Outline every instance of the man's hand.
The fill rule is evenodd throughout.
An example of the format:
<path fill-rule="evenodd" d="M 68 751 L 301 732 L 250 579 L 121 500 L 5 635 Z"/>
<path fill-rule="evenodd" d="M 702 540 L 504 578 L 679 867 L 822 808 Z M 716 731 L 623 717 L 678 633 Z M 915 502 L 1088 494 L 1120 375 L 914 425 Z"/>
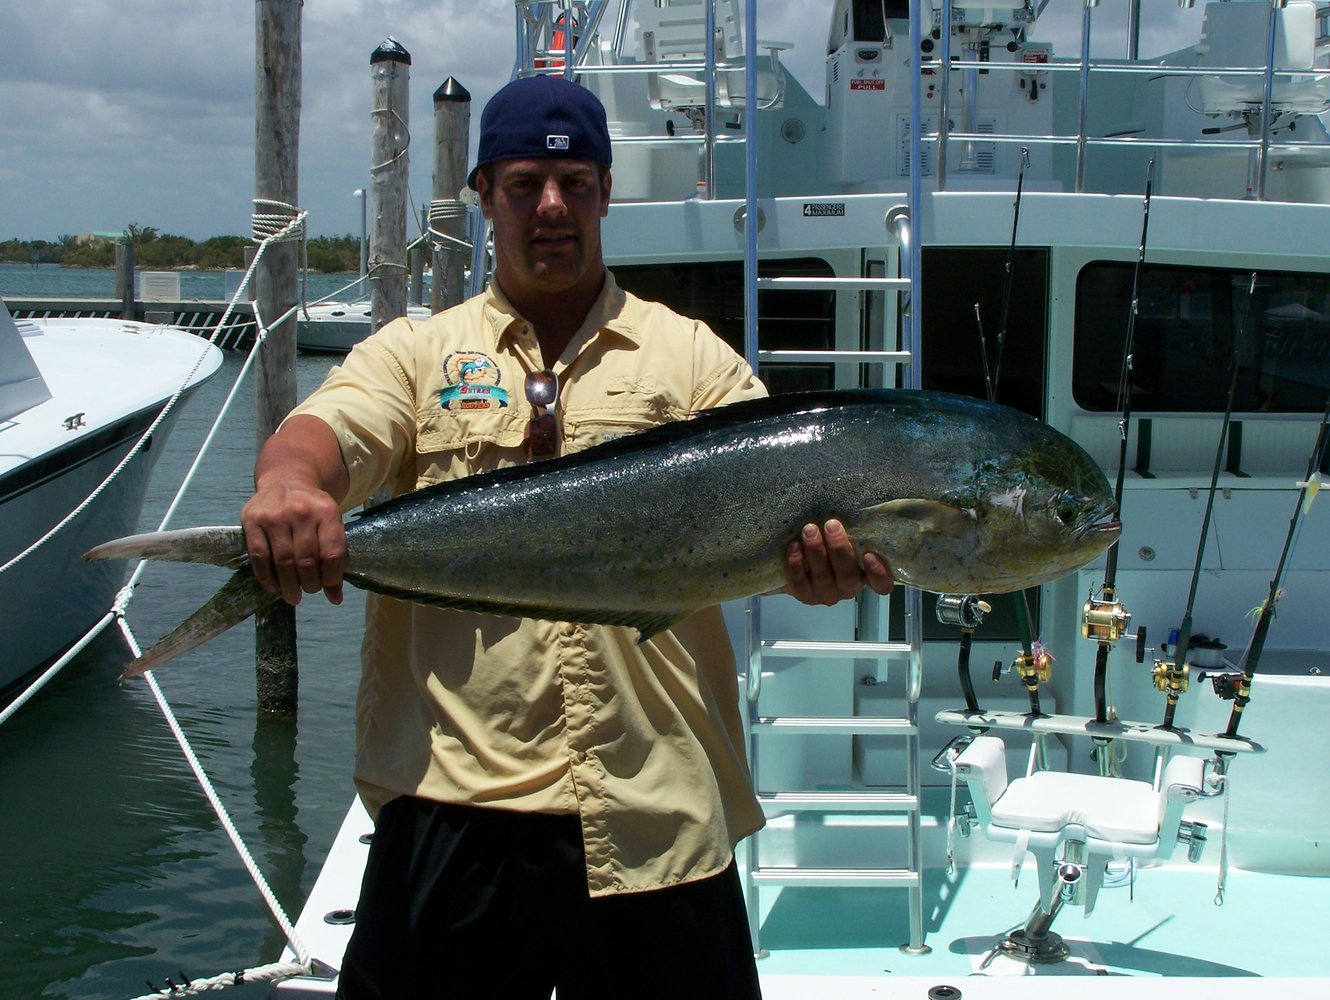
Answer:
<path fill-rule="evenodd" d="M 344 529 L 337 503 L 330 495 L 314 486 L 283 480 L 268 488 L 260 488 L 242 509 L 241 517 L 252 567 L 258 581 L 267 590 L 279 593 L 287 603 L 297 606 L 303 593 L 323 591 L 331 603 L 340 604 L 343 598 L 342 577 L 346 546 Z"/>
<path fill-rule="evenodd" d="M 336 438 L 329 426 L 313 416 L 294 416 L 265 443 L 255 467 L 256 492 L 242 508 L 241 519 L 253 571 L 260 584 L 294 606 L 300 602 L 302 594 L 323 591 L 332 604 L 341 604 L 346 542 L 339 504 L 350 484 Z"/>
<path fill-rule="evenodd" d="M 860 561 L 854 543 L 838 520 L 831 519 L 820 529 L 812 523 L 805 526 L 800 539 L 790 545 L 785 566 L 786 592 L 803 603 L 811 605 L 833 605 L 842 600 L 854 597 L 866 585 L 879 594 L 888 594 L 894 587 L 894 578 L 884 559 L 873 553 L 865 553 Z"/>

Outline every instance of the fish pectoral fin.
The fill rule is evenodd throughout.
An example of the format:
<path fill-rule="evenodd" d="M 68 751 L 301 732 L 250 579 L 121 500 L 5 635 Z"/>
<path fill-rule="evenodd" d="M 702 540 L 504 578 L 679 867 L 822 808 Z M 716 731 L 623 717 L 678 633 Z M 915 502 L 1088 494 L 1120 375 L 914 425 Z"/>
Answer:
<path fill-rule="evenodd" d="M 855 523 L 880 522 L 884 520 L 911 522 L 919 531 L 942 534 L 960 534 L 974 527 L 974 512 L 935 500 L 908 498 L 894 500 L 858 511 L 853 517 L 847 519 L 846 529 L 853 535 Z"/>
<path fill-rule="evenodd" d="M 640 617 L 636 617 L 630 624 L 637 629 L 639 633 L 638 644 L 645 642 L 676 624 L 692 612 L 667 612 L 654 614 L 643 613 Z"/>

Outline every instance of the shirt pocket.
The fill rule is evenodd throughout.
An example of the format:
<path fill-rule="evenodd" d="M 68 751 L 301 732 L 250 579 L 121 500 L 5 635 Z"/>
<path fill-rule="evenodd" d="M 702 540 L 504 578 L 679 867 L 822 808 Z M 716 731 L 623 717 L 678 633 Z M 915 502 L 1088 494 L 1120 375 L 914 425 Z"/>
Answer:
<path fill-rule="evenodd" d="M 521 460 L 524 431 L 528 415 L 509 407 L 491 409 L 454 411 L 435 409 L 417 415 L 416 438 L 416 488 L 501 467 Z"/>
<path fill-rule="evenodd" d="M 651 374 L 613 377 L 605 383 L 604 394 L 588 405 L 570 406 L 564 416 L 567 453 L 577 451 L 620 438 L 683 416 L 682 409 Z"/>

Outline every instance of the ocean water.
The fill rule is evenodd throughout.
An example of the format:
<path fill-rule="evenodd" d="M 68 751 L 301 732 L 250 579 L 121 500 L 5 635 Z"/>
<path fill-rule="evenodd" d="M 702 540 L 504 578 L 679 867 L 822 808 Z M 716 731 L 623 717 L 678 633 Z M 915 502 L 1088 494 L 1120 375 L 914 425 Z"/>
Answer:
<path fill-rule="evenodd" d="M 197 978 L 276 961 L 284 943 L 235 851 L 222 831 L 145 683 L 115 681 L 131 654 L 117 633 L 109 629 L 0 730 L 0 998 L 120 998 L 140 996 L 170 979 Z M 293 920 L 302 905 L 353 795 L 353 704 L 364 595 L 350 587 L 342 607 L 307 597 L 299 612 L 300 705 L 297 719 L 262 717 L 255 708 L 252 626 L 242 625 L 155 675 L 255 859 Z M 250 486 L 254 446 L 253 392 L 246 385 L 172 526 L 235 522 Z M 232 352 L 215 378 L 188 403 L 157 464 L 140 529 L 154 530 L 242 366 L 243 357 Z M 207 567 L 156 564 L 144 575 L 126 617 L 145 648 L 204 602 L 226 574 Z M 0 265 L 0 294 L 94 294 L 111 273 Z M 301 395 L 315 388 L 332 362 L 327 357 L 299 356 L 297 371 Z M 256 984 L 228 994 L 257 999 L 267 990 Z M 67 599 L 53 583 L 51 600 Z M 220 276 L 185 273 L 190 281 Z"/>
<path fill-rule="evenodd" d="M 52 264 L 32 265 L 0 262 L 0 299 L 7 296 L 56 297 L 115 297 L 115 271 L 107 268 L 67 268 Z M 181 296 L 185 299 L 222 300 L 227 297 L 227 273 L 216 271 L 181 271 Z M 354 274 L 308 274 L 305 279 L 305 299 L 313 301 L 338 291 L 356 279 Z"/>

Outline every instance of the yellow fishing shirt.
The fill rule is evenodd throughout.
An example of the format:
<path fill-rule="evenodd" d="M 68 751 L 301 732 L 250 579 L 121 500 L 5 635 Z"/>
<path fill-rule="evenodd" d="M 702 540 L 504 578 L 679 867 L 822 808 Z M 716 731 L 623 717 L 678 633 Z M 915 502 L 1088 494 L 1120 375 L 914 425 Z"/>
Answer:
<path fill-rule="evenodd" d="M 719 608 L 705 609 L 639 646 L 635 629 L 518 619 L 447 610 L 369 594 L 357 706 L 357 789 L 372 814 L 395 796 L 409 794 L 443 802 L 580 816 L 591 895 L 648 890 L 714 875 L 729 865 L 735 843 L 764 823 L 749 780 L 740 715 L 736 664 Z M 422 322 L 397 319 L 356 347 L 295 412 L 319 416 L 335 430 L 350 477 L 347 510 L 386 486 L 393 496 L 438 482 L 524 462 L 523 434 L 533 410 L 522 392 L 525 374 L 544 368 L 533 331 L 493 285 L 487 292 Z M 766 394 L 747 364 L 705 325 L 625 293 L 608 274 L 600 298 L 554 367 L 560 382 L 558 411 L 564 453 L 723 404 Z M 519 565 L 523 552 L 487 550 L 484 525 L 476 525 L 476 558 Z M 532 535 L 558 526 L 532 524 Z"/>

